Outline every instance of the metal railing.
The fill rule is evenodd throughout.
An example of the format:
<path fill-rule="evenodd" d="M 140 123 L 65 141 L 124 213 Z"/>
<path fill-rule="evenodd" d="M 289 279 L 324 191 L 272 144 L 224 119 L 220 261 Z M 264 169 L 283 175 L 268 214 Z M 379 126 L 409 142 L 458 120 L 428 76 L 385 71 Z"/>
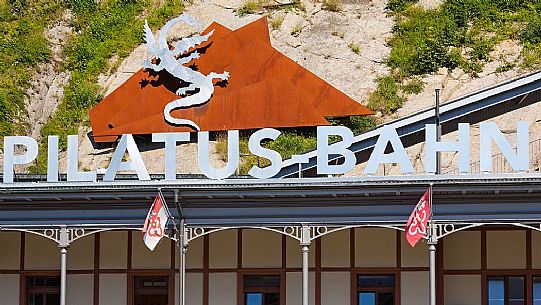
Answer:
<path fill-rule="evenodd" d="M 529 155 L 530 163 L 528 172 L 537 172 L 541 171 L 540 167 L 541 157 L 541 139 L 537 139 L 529 143 Z M 515 172 L 507 161 L 505 157 L 501 152 L 492 156 L 492 173 L 508 173 Z M 475 174 L 481 174 L 480 165 L 480 161 L 477 161 L 470 164 L 470 173 Z M 450 175 L 455 175 L 459 174 L 459 168 L 454 169 L 443 172 L 443 174 Z M 516 146 L 514 150 L 516 153 Z"/>

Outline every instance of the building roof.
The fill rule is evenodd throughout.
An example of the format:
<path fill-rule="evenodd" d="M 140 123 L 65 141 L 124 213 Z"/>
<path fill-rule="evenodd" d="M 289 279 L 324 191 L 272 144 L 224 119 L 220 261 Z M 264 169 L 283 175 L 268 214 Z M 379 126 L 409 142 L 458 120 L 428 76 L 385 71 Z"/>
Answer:
<path fill-rule="evenodd" d="M 541 174 L 504 174 L 498 175 L 422 176 L 367 177 L 361 178 L 316 178 L 259 180 L 251 179 L 230 179 L 219 181 L 204 179 L 187 179 L 175 181 L 127 181 L 84 183 L 32 183 L 22 182 L 2 186 L 0 193 L 0 226 L 38 226 L 42 225 L 113 226 L 140 227 L 153 200 L 160 187 L 174 216 L 179 219 L 176 203 L 181 206 L 187 225 L 226 226 L 279 226 L 306 222 L 326 224 L 404 224 L 416 203 L 432 181 L 434 186 L 435 219 L 441 221 L 464 222 L 539 222 L 541 218 Z"/>

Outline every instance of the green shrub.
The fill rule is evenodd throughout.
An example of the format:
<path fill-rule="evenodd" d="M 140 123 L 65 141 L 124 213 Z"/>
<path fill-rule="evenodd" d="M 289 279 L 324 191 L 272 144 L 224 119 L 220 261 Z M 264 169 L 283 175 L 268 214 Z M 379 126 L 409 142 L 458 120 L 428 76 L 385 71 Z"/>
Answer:
<path fill-rule="evenodd" d="M 394 30 L 394 35 L 390 42 L 392 49 L 387 61 L 388 67 L 398 70 L 400 75 L 404 76 L 419 75 L 434 72 L 440 67 L 451 66 L 456 64 L 451 51 L 451 47 L 457 44 L 459 40 L 457 24 L 446 15 L 442 15 L 440 10 L 427 10 L 420 8 L 412 7 L 405 13 L 405 17 L 398 20 Z"/>
<path fill-rule="evenodd" d="M 524 30 L 521 34 L 520 37 L 523 42 L 528 45 L 536 45 L 541 43 L 541 17 L 537 16 L 533 18 L 527 23 L 527 24 Z"/>
<path fill-rule="evenodd" d="M 355 134 L 359 134 L 365 132 L 374 128 L 377 124 L 377 120 L 374 116 L 368 115 L 366 116 L 353 116 L 335 119 L 327 119 L 331 124 L 337 126 L 345 126 L 349 128 Z"/>
<path fill-rule="evenodd" d="M 392 12 L 396 13 L 404 11 L 409 5 L 413 4 L 418 2 L 420 0 L 389 0 L 387 3 L 386 8 Z"/>
<path fill-rule="evenodd" d="M 400 88 L 404 93 L 411 94 L 418 94 L 422 92 L 424 88 L 425 84 L 418 78 L 413 78 L 404 84 L 400 86 Z"/>
<path fill-rule="evenodd" d="M 383 115 L 388 115 L 393 113 L 401 107 L 402 107 L 405 102 L 405 98 L 400 95 L 398 91 L 399 87 L 394 76 L 388 75 L 389 76 L 379 77 L 376 81 L 377 85 L 377 89 L 370 94 L 368 101 L 368 108 L 375 111 L 380 111 Z"/>
<path fill-rule="evenodd" d="M 254 13 L 262 9 L 265 2 L 264 0 L 246 0 L 248 1 L 244 2 L 242 6 L 237 9 L 237 13 L 240 17 L 245 15 Z"/>

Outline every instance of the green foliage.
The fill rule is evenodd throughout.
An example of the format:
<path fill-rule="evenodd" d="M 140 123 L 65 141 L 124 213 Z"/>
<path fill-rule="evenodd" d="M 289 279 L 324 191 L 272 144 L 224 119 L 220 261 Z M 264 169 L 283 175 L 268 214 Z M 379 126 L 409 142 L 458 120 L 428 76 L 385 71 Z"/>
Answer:
<path fill-rule="evenodd" d="M 70 82 L 66 85 L 64 99 L 59 108 L 42 128 L 42 136 L 41 151 L 46 151 L 46 136 L 51 135 L 60 135 L 60 149 L 66 149 L 66 144 L 65 140 L 68 134 L 77 134 L 79 126 L 87 120 L 88 109 L 99 102 L 101 95 L 97 80 L 98 75 L 109 68 L 109 61 L 114 55 L 120 59 L 124 58 L 138 45 L 143 42 L 143 32 L 144 18 L 138 17 L 143 14 L 148 21 L 151 27 L 156 28 L 181 12 L 183 8 L 183 2 L 178 0 L 168 0 L 157 6 L 153 1 L 114 0 L 99 2 L 92 0 L 71 0 L 67 3 L 76 14 L 76 20 L 72 23 L 76 31 L 80 34 L 71 40 L 65 51 L 66 61 L 66 68 L 72 71 Z M 40 152 L 37 164 L 32 170 L 36 172 L 44 172 L 46 168 L 45 154 Z"/>
<path fill-rule="evenodd" d="M 404 93 L 411 94 L 418 94 L 422 92 L 424 88 L 425 84 L 418 78 L 413 78 L 400 86 L 400 88 Z"/>
<path fill-rule="evenodd" d="M 243 16 L 254 13 L 262 9 L 266 1 L 262 0 L 248 0 L 242 4 L 242 6 L 237 9 L 237 13 L 239 16 Z"/>
<path fill-rule="evenodd" d="M 328 120 L 332 125 L 339 126 L 345 126 L 349 128 L 355 134 L 359 134 L 365 132 L 374 128 L 377 124 L 377 119 L 373 116 L 367 115 L 369 116 L 354 116 L 339 118 L 333 118 Z"/>
<path fill-rule="evenodd" d="M 404 10 L 410 5 L 418 2 L 418 0 L 389 0 L 387 3 L 386 9 L 387 9 L 394 13 L 402 12 Z"/>
<path fill-rule="evenodd" d="M 274 141 L 269 141 L 262 143 L 262 146 L 273 150 L 279 152 L 283 160 L 289 159 L 293 155 L 300 154 L 316 148 L 317 141 L 315 136 L 311 134 L 294 133 L 288 132 L 284 132 Z M 270 164 L 269 160 L 250 154 L 248 147 L 248 139 L 245 137 L 240 139 L 239 143 L 239 147 L 241 155 L 241 160 L 239 168 L 239 173 L 243 175 L 247 174 L 249 170 L 255 165 L 262 167 L 266 166 Z M 215 148 L 217 153 L 223 161 L 227 161 L 227 141 L 226 137 L 220 136 L 217 140 Z"/>
<path fill-rule="evenodd" d="M 538 15 L 529 20 L 529 21 L 520 36 L 521 39 L 527 46 L 538 45 L 541 43 L 541 17 Z"/>
<path fill-rule="evenodd" d="M 353 52 L 357 54 L 361 54 L 360 53 L 361 50 L 359 45 L 354 42 L 351 42 L 348 46 L 352 51 Z"/>
<path fill-rule="evenodd" d="M 277 30 L 280 28 L 285 18 L 285 16 L 284 14 L 280 14 L 280 15 L 275 16 L 270 19 L 269 18 L 269 23 L 272 29 Z"/>
<path fill-rule="evenodd" d="M 393 31 L 394 35 L 390 42 L 392 49 L 387 61 L 389 67 L 393 69 L 395 74 L 401 77 L 408 77 L 436 72 L 441 67 L 452 69 L 459 67 L 472 74 L 480 72 L 486 62 L 490 60 L 490 53 L 494 48 L 496 44 L 506 39 L 513 39 L 519 37 L 527 45 L 538 45 L 541 41 L 541 20 L 539 16 L 541 11 L 541 2 L 536 0 L 446 0 L 439 8 L 427 9 L 412 5 L 413 1 L 388 0 L 388 8 L 394 12 L 397 22 Z M 525 28 L 521 31 L 521 24 L 526 24 Z"/>
<path fill-rule="evenodd" d="M 375 111 L 380 111 L 382 114 L 387 115 L 394 113 L 397 110 L 405 103 L 405 98 L 399 94 L 399 86 L 395 77 L 391 75 L 387 75 L 389 76 L 380 77 L 376 80 L 377 84 L 377 89 L 370 94 L 368 101 L 368 108 Z"/>
<path fill-rule="evenodd" d="M 244 16 L 248 14 L 256 13 L 265 10 L 263 11 L 269 12 L 286 10 L 284 11 L 295 10 L 305 10 L 304 6 L 300 0 L 295 0 L 288 3 L 282 4 L 278 3 L 277 5 L 275 2 L 268 0 L 246 0 L 240 7 L 236 9 L 236 13 L 240 16 Z"/>
<path fill-rule="evenodd" d="M 60 5 L 60 1 L 44 1 L 40 0 L 28 2 L 24 0 L 14 0 L 10 1 L 0 1 L 0 122 L 0 136 L 24 132 L 24 126 L 18 126 L 14 123 L 24 111 L 23 103 L 32 72 L 36 70 L 38 64 L 49 60 L 51 55 L 44 34 L 44 29 L 47 23 L 55 18 L 54 12 Z"/>

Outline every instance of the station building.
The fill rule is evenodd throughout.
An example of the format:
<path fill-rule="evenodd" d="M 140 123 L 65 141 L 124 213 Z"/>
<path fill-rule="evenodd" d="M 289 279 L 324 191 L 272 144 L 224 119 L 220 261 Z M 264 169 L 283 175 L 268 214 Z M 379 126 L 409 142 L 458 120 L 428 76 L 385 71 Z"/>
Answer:
<path fill-rule="evenodd" d="M 0 305 L 13 305 L 301 305 L 428 305 L 430 286 L 434 283 L 436 303 L 440 305 L 541 305 L 541 176 L 536 170 L 526 173 L 471 174 L 355 177 L 316 177 L 316 153 L 310 152 L 304 155 L 307 162 L 300 164 L 288 159 L 275 179 L 253 179 L 241 177 L 219 180 L 183 176 L 175 181 L 165 180 L 163 175 L 153 175 L 151 181 L 137 181 L 134 176 L 124 175 L 121 181 L 105 182 L 100 175 L 98 182 L 67 182 L 64 177 L 55 183 L 46 183 L 43 176 L 17 174 L 14 183 L 0 184 Z M 455 132 L 459 122 L 475 124 L 538 103 L 541 99 L 541 72 L 491 87 L 447 103 L 440 108 L 443 135 Z M 434 221 L 433 226 L 436 260 L 431 269 L 428 244 L 425 240 L 412 249 L 404 237 L 405 224 L 416 203 L 432 182 L 433 186 Z M 168 235 L 152 253 L 143 244 L 141 229 L 149 208 L 160 189 L 175 220 L 170 222 Z M 385 124 L 394 127 L 406 147 L 423 142 L 426 124 L 435 122 L 435 109 L 428 110 Z M 360 164 L 366 161 L 380 132 L 379 127 L 356 137 L 351 148 Z M 124 123 L 110 127 L 103 118 L 102 138 L 115 137 L 109 130 L 126 128 L 131 122 L 129 116 Z M 317 79 L 303 71 L 292 74 L 312 85 Z M 222 28 L 215 32 L 240 38 L 248 36 Z M 228 99 L 224 88 L 216 88 L 216 95 Z M 435 271 L 435 282 L 429 283 L 429 270 Z M 161 117 L 164 107 L 155 107 L 156 113 Z M 335 98 L 346 98 L 339 92 L 332 91 Z M 146 90 L 164 90 L 149 85 Z M 263 34 L 262 43 L 271 48 Z M 325 105 L 326 111 L 334 110 L 332 105 Z"/>
<path fill-rule="evenodd" d="M 61 249 L 67 248 L 67 304 L 89 305 L 178 304 L 179 250 L 174 241 L 165 238 L 152 253 L 144 246 L 140 229 L 149 204 L 159 185 L 175 217 L 174 201 L 178 200 L 185 216 L 188 245 L 186 256 L 185 304 L 221 305 L 262 304 L 302 304 L 302 257 L 300 240 L 304 228 L 308 228 L 309 269 L 308 296 L 309 304 L 337 305 L 366 304 L 428 304 L 429 274 L 428 245 L 423 240 L 413 249 L 406 241 L 403 231 L 407 216 L 429 182 L 434 182 L 435 217 L 437 226 L 437 304 L 461 305 L 500 304 L 538 304 L 541 291 L 541 233 L 540 176 L 536 174 L 485 176 L 481 175 L 436 177 L 388 177 L 368 179 L 324 178 L 283 179 L 265 181 L 234 179 L 223 183 L 201 180 L 166 183 L 158 180 L 151 183 L 117 182 L 111 185 L 58 183 L 53 188 L 19 183 L 3 189 L 0 273 L 0 298 L 3 304 L 59 304 Z M 68 239 L 67 247 L 61 240 L 63 233 Z"/>

